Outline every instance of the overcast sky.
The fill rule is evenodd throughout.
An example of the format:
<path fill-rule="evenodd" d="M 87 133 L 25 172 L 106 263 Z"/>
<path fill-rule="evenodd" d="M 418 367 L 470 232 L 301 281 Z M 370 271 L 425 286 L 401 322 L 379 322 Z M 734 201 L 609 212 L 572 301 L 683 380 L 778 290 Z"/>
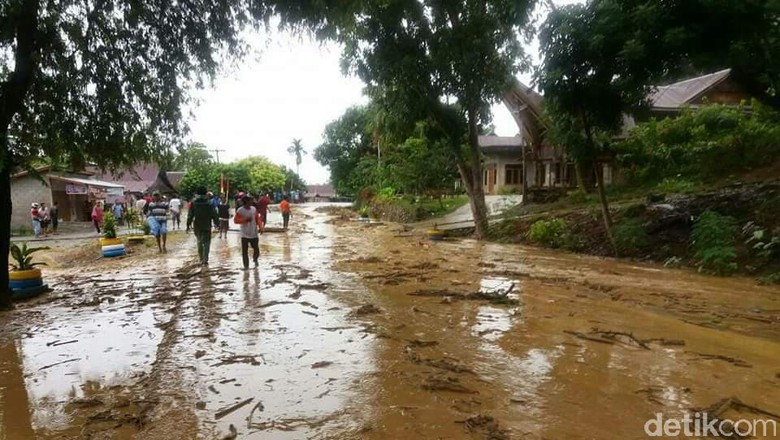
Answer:
<path fill-rule="evenodd" d="M 224 151 L 218 153 L 220 161 L 229 161 L 252 155 L 263 155 L 275 162 L 295 169 L 294 159 L 286 152 L 293 138 L 300 138 L 309 155 L 305 156 L 300 169 L 302 177 L 310 184 L 326 183 L 329 177 L 328 170 L 320 165 L 311 157 L 311 153 L 322 141 L 322 132 L 327 124 L 341 115 L 350 106 L 365 103 L 366 99 L 362 94 L 363 85 L 359 78 L 342 76 L 339 63 L 340 50 L 337 46 L 277 32 L 256 37 L 259 56 L 248 59 L 230 73 L 219 79 L 213 88 L 196 93 L 201 102 L 193 111 L 190 139 Z M 493 107 L 494 122 L 498 135 L 514 136 L 518 129 L 507 109 L 500 104 Z M 526 49 L 534 56 L 538 56 L 536 43 Z M 579 0 L 556 0 L 557 4 L 575 2 Z M 530 75 L 524 74 L 519 77 L 528 84 Z"/>

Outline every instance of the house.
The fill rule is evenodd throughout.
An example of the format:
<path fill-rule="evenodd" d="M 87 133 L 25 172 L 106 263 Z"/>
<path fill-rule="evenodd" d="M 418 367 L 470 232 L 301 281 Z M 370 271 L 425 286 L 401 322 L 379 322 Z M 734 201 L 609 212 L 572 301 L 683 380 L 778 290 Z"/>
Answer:
<path fill-rule="evenodd" d="M 11 224 L 12 229 L 31 229 L 30 210 L 32 203 L 45 203 L 50 206 L 56 201 L 59 208 L 59 218 L 65 221 L 89 221 L 92 207 L 96 201 L 112 201 L 123 197 L 125 190 L 124 185 L 100 180 L 92 173 L 87 171 L 79 172 L 61 172 L 47 166 L 38 168 L 32 171 L 26 171 L 14 174 L 11 178 L 11 198 L 13 205 Z"/>
<path fill-rule="evenodd" d="M 306 193 L 304 196 L 304 202 L 327 202 L 332 201 L 337 197 L 331 185 L 329 184 L 325 184 L 323 185 L 307 185 Z"/>
<path fill-rule="evenodd" d="M 479 140 L 480 148 L 484 156 L 484 181 L 486 193 L 491 194 L 508 191 L 523 192 L 523 185 L 530 189 L 548 189 L 558 187 L 566 188 L 576 186 L 576 174 L 574 162 L 567 156 L 562 146 L 552 144 L 546 136 L 549 126 L 543 115 L 543 96 L 519 81 L 503 96 L 503 102 L 510 111 L 518 126 L 518 134 L 514 137 L 480 136 Z M 657 87 L 648 97 L 649 108 L 637 114 L 624 116 L 623 128 L 618 138 L 625 137 L 630 129 L 638 123 L 654 118 L 674 117 L 686 108 L 694 108 L 709 103 L 736 105 L 751 97 L 732 79 L 730 68 L 716 72 Z M 605 184 L 613 183 L 615 172 L 611 157 L 605 156 L 599 160 Z M 596 181 L 591 174 L 584 178 L 590 182 Z"/>
<path fill-rule="evenodd" d="M 93 172 L 98 179 L 122 185 L 127 192 L 137 197 L 149 192 L 156 190 L 166 193 L 173 193 L 184 175 L 184 172 L 164 171 L 157 165 L 149 163 L 140 163 L 130 168 L 113 172 L 109 171 L 103 171 L 95 167 L 88 167 L 88 171 Z"/>

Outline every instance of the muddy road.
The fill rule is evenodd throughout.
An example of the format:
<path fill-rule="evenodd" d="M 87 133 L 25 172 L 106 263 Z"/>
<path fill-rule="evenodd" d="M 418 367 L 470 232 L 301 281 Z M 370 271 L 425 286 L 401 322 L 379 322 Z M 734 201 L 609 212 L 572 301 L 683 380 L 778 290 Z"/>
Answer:
<path fill-rule="evenodd" d="M 145 254 L 112 261 L 96 260 L 75 269 L 46 269 L 45 278 L 56 290 L 46 297 L 20 304 L 16 311 L 0 315 L 0 439 L 399 439 L 644 439 L 646 421 L 660 413 L 671 419 L 699 409 L 719 418 L 780 421 L 780 290 L 740 278 L 712 278 L 689 272 L 513 246 L 461 241 L 435 243 L 393 224 L 365 225 L 306 208 L 295 218 L 292 232 L 261 235 L 261 268 L 242 271 L 238 234 L 212 242 L 212 264 L 206 269 L 195 264 L 194 237 L 184 237 L 164 256 Z"/>

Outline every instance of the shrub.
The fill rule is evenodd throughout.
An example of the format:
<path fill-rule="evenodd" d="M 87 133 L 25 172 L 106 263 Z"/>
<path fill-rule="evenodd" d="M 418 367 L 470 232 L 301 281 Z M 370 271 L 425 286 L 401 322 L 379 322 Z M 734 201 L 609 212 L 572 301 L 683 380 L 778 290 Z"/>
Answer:
<path fill-rule="evenodd" d="M 117 237 L 116 228 L 116 224 L 114 216 L 111 212 L 107 212 L 104 217 L 103 232 L 103 237 L 107 239 L 113 239 Z"/>
<path fill-rule="evenodd" d="M 707 209 L 698 219 L 694 225 L 691 237 L 694 256 L 698 263 L 699 270 L 721 275 L 731 274 L 737 269 L 735 239 L 737 231 L 734 219 Z"/>
<path fill-rule="evenodd" d="M 629 255 L 635 254 L 647 248 L 650 241 L 647 233 L 643 225 L 639 219 L 633 218 L 628 218 L 613 226 L 613 237 L 619 253 Z"/>
<path fill-rule="evenodd" d="M 554 219 L 550 220 L 538 220 L 532 224 L 527 235 L 528 239 L 533 243 L 549 247 L 556 248 L 562 247 L 567 242 L 566 223 L 563 219 Z"/>
<path fill-rule="evenodd" d="M 657 185 L 657 189 L 665 193 L 679 193 L 688 192 L 695 189 L 695 184 L 689 181 L 681 179 L 679 178 L 665 178 Z"/>
<path fill-rule="evenodd" d="M 11 264 L 14 271 L 23 271 L 30 270 L 40 265 L 48 265 L 43 262 L 32 262 L 32 254 L 39 251 L 51 249 L 48 247 L 28 247 L 26 242 L 20 246 L 15 243 L 11 243 L 10 248 L 10 254 L 15 262 Z"/>

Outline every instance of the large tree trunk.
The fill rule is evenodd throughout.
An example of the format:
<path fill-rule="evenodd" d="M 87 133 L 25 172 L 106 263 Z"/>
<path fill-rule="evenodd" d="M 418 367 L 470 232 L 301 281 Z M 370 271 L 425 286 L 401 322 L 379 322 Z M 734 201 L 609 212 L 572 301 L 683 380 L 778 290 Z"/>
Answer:
<path fill-rule="evenodd" d="M 606 230 L 607 237 L 614 252 L 615 256 L 618 256 L 618 252 L 612 231 L 613 223 L 605 192 L 602 167 L 598 161 L 594 160 L 593 162 L 593 166 L 597 181 L 599 199 L 601 206 L 602 214 Z"/>
<path fill-rule="evenodd" d="M 587 169 L 584 165 L 582 161 L 576 159 L 575 164 L 575 174 L 577 185 L 580 191 L 584 193 L 589 193 L 590 188 L 586 183 L 585 174 Z"/>
<path fill-rule="evenodd" d="M 12 208 L 10 178 L 13 165 L 8 137 L 11 123 L 15 115 L 21 111 L 26 96 L 31 86 L 34 74 L 37 67 L 35 54 L 38 49 L 36 38 L 39 13 L 39 0 L 24 0 L 19 8 L 15 11 L 18 15 L 12 18 L 12 22 L 16 21 L 15 37 L 16 43 L 14 54 L 14 69 L 6 81 L 1 84 L 0 93 L 0 212 L 0 275 L 0 307 L 7 308 L 11 306 L 8 271 L 10 239 L 10 224 Z"/>
<path fill-rule="evenodd" d="M 9 265 L 10 238 L 12 209 L 10 173 L 10 163 L 7 152 L 7 136 L 5 130 L 2 130 L 0 143 L 2 144 L 2 151 L 3 157 L 0 166 L 0 205 L 2 214 L 0 214 L 0 309 L 7 309 L 11 308 L 11 296 L 9 286 L 9 275 L 8 271 Z"/>
<path fill-rule="evenodd" d="M 483 170 L 478 140 L 477 111 L 471 108 L 467 113 L 468 125 L 469 130 L 468 137 L 468 151 L 469 155 L 468 160 L 468 165 L 459 164 L 458 168 L 462 178 L 466 181 L 466 186 L 469 197 L 471 209 L 475 224 L 475 238 L 479 240 L 487 238 L 488 228 L 489 224 L 488 219 L 488 211 L 485 199 L 483 180 Z"/>

